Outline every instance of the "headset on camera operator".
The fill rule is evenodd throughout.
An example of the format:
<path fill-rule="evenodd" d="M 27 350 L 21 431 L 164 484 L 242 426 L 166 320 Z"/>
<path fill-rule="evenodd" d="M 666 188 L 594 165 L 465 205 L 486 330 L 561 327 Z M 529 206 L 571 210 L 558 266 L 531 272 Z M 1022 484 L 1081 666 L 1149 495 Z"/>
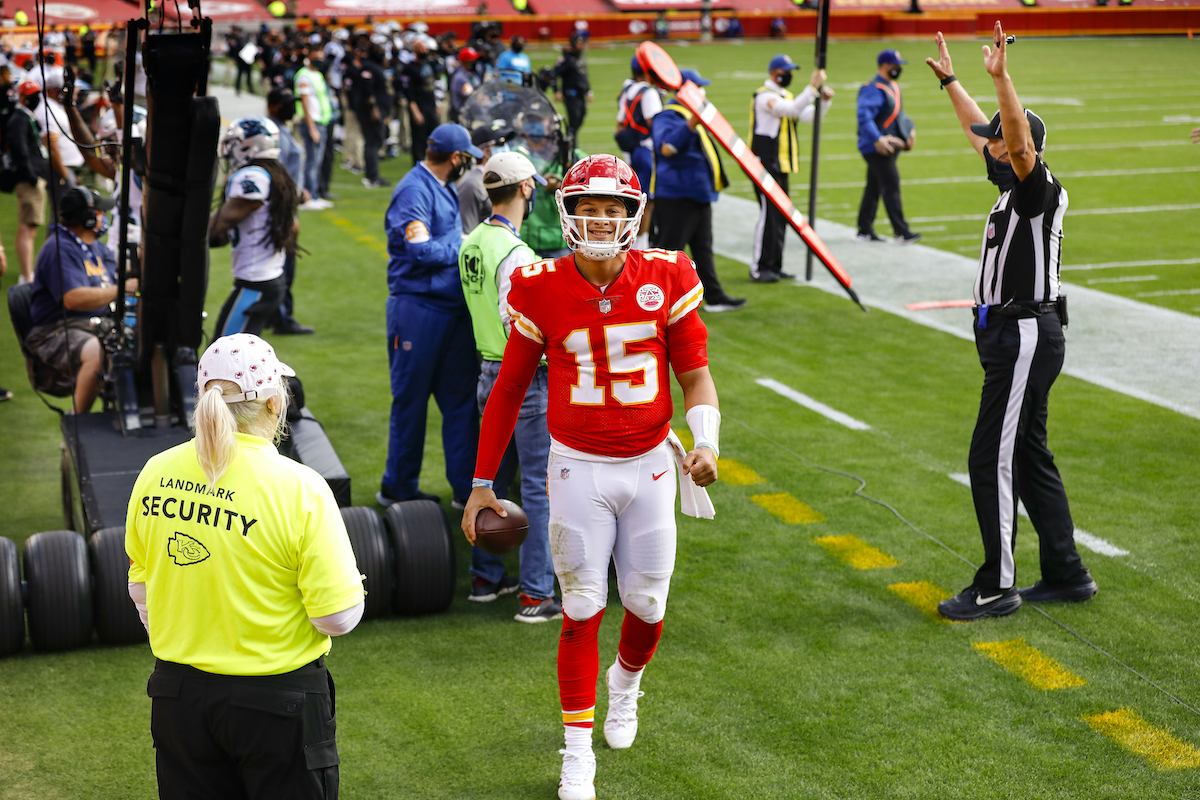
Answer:
<path fill-rule="evenodd" d="M 74 409 L 77 414 L 87 412 L 100 392 L 103 372 L 102 323 L 93 318 L 107 318 L 110 304 L 118 298 L 116 262 L 111 250 L 97 239 L 103 212 L 113 207 L 114 200 L 99 197 L 87 187 L 73 187 L 64 194 L 59 210 L 60 224 L 51 227 L 37 260 L 30 312 L 33 326 L 25 341 L 27 348 L 57 373 L 56 387 L 67 390 L 74 384 Z M 128 278 L 125 284 L 125 293 L 137 293 L 137 278 Z"/>

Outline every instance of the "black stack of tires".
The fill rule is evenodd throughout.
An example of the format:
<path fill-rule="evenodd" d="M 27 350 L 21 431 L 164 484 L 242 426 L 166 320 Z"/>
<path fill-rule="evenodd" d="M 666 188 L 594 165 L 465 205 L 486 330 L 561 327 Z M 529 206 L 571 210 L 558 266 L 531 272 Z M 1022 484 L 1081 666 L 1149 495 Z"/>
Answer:
<path fill-rule="evenodd" d="M 86 646 L 92 640 L 93 627 L 104 645 L 143 643 L 148 639 L 128 591 L 128 560 L 124 545 L 125 529 L 113 527 L 96 531 L 88 541 L 76 531 L 62 530 L 34 534 L 26 541 L 22 560 L 13 541 L 0 536 L 0 657 L 18 653 L 24 645 L 27 617 L 29 638 L 37 651 L 56 651 Z M 455 582 L 455 558 L 450 526 L 438 503 L 427 500 L 416 500 L 391 505 L 383 516 L 368 507 L 345 507 L 341 510 L 366 590 L 364 620 L 389 614 L 416 615 L 444 611 L 452 601 Z"/>

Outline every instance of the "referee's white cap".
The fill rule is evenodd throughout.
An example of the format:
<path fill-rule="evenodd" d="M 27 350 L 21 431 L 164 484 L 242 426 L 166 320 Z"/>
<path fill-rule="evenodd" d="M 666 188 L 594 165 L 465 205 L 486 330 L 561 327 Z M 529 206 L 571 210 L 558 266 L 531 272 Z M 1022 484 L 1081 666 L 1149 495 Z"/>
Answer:
<path fill-rule="evenodd" d="M 202 394 L 208 382 L 219 379 L 230 381 L 238 385 L 243 391 L 233 395 L 224 395 L 225 403 L 232 403 L 268 397 L 279 393 L 286 377 L 295 375 L 294 370 L 279 360 L 270 345 L 259 336 L 246 333 L 237 333 L 214 340 L 201 357 L 198 366 L 197 388 Z"/>

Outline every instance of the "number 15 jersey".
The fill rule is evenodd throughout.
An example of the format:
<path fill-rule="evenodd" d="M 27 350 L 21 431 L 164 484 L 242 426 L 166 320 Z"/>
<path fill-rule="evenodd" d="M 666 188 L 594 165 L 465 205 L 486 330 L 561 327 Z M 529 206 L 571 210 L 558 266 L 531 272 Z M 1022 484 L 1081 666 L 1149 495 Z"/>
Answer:
<path fill-rule="evenodd" d="M 704 293 L 692 261 L 681 252 L 654 249 L 628 252 L 622 273 L 602 291 L 584 278 L 576 267 L 573 255 L 529 265 L 514 272 L 508 302 L 512 323 L 510 341 L 518 335 L 543 350 L 549 369 L 548 427 L 554 440 L 583 452 L 615 457 L 633 457 L 647 452 L 665 440 L 673 412 L 668 362 L 677 374 L 707 365 L 706 332 L 697 312 Z M 505 363 L 521 349 L 510 345 L 505 354 Z"/>

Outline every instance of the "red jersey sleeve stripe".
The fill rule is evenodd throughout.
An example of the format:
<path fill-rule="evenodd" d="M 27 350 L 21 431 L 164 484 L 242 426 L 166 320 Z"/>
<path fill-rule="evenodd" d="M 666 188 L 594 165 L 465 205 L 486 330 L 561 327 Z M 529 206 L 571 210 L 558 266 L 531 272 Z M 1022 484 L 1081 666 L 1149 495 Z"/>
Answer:
<path fill-rule="evenodd" d="M 544 344 L 544 337 L 538 326 L 510 306 L 509 311 L 514 327 L 526 337 L 539 344 Z"/>
<path fill-rule="evenodd" d="M 703 297 L 703 285 L 697 284 L 694 288 L 677 301 L 672 307 L 669 313 L 668 321 L 668 325 L 673 324 L 690 312 L 698 307 L 702 301 Z"/>

